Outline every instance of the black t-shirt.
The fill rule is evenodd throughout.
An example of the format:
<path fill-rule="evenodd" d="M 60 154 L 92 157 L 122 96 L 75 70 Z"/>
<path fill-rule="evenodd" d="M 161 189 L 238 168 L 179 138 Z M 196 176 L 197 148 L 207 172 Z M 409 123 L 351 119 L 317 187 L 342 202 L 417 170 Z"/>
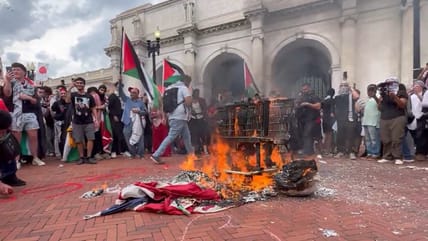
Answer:
<path fill-rule="evenodd" d="M 351 94 L 345 94 L 341 95 L 337 95 L 335 98 L 335 108 L 334 108 L 336 120 L 341 121 L 349 121 L 349 101 L 350 97 L 348 96 Z M 352 117 L 355 122 L 357 119 L 357 114 L 355 111 L 355 104 L 356 100 L 352 99 L 352 107 L 351 105 L 352 111 Z"/>
<path fill-rule="evenodd" d="M 405 108 L 399 108 L 396 102 L 387 95 L 383 97 L 382 96 L 382 100 L 380 104 L 380 111 L 381 113 L 380 118 L 383 120 L 390 120 L 400 116 L 405 116 Z M 408 99 L 407 91 L 403 90 L 399 90 L 397 94 L 398 99 L 399 98 L 404 98 Z"/>
<path fill-rule="evenodd" d="M 64 101 L 66 100 L 61 99 L 59 100 L 57 100 L 52 106 L 52 111 L 55 112 L 53 118 L 58 121 L 65 121 L 66 114 L 67 112 L 68 107 L 69 109 L 69 104 Z"/>
<path fill-rule="evenodd" d="M 320 117 L 320 110 L 317 110 L 312 108 L 308 106 L 299 106 L 301 103 L 306 102 L 313 104 L 322 102 L 321 101 L 321 99 L 317 96 L 315 94 L 311 93 L 312 94 L 305 94 L 300 96 L 296 104 L 298 105 L 296 110 L 296 114 L 298 119 L 304 121 L 310 121 L 315 120 Z"/>
<path fill-rule="evenodd" d="M 80 94 L 76 92 L 72 93 L 71 94 L 71 102 L 73 110 L 73 123 L 78 124 L 88 124 L 93 123 L 92 111 L 91 109 L 95 107 L 95 101 L 93 97 L 89 94 L 88 93 L 82 94 Z"/>

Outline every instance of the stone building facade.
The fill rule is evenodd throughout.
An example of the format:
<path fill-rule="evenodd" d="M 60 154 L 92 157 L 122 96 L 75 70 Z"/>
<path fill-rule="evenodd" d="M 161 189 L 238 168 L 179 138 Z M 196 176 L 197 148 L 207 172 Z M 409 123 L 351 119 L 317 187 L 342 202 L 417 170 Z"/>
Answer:
<path fill-rule="evenodd" d="M 121 33 L 122 27 L 131 40 L 148 73 L 152 74 L 152 61 L 147 56 L 145 40 L 154 40 L 153 33 L 158 27 L 161 32 L 161 45 L 160 56 L 156 56 L 156 75 L 159 81 L 162 71 L 162 60 L 167 59 L 177 65 L 193 78 L 193 88 L 200 88 L 203 95 L 208 98 L 217 96 L 218 93 L 228 92 L 235 97 L 243 94 L 243 62 L 247 64 L 260 91 L 265 95 L 274 91 L 286 96 L 294 97 L 302 82 L 310 82 L 321 96 L 330 87 L 337 88 L 343 79 L 343 73 L 346 72 L 348 81 L 364 92 L 368 83 L 377 83 L 391 76 L 398 76 L 404 84 L 412 82 L 413 50 L 413 10 L 412 1 L 392 0 L 220 0 L 213 1 L 197 0 L 170 0 L 156 5 L 143 5 L 124 12 L 111 20 L 111 44 L 104 50 L 111 59 L 113 81 L 119 78 L 119 72 Z M 428 0 L 421 0 L 421 58 L 423 65 L 428 59 Z"/>

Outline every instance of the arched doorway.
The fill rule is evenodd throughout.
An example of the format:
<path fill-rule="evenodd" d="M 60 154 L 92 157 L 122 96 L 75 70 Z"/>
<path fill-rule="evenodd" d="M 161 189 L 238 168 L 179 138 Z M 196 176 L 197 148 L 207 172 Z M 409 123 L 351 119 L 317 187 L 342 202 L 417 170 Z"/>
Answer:
<path fill-rule="evenodd" d="M 236 54 L 230 53 L 222 53 L 216 57 L 209 63 L 205 69 L 203 76 L 204 82 L 204 92 L 206 98 L 210 98 L 210 102 L 217 98 L 218 99 L 220 95 L 225 101 L 235 101 L 239 100 L 243 97 L 245 92 L 244 81 L 244 71 L 243 67 L 244 59 Z"/>
<path fill-rule="evenodd" d="M 303 83 L 310 83 L 317 96 L 324 97 L 328 89 L 331 88 L 331 57 L 327 48 L 318 41 L 309 39 L 297 39 L 284 47 L 276 56 L 272 66 L 273 85 L 280 95 L 295 98 L 299 92 L 300 88 Z"/>

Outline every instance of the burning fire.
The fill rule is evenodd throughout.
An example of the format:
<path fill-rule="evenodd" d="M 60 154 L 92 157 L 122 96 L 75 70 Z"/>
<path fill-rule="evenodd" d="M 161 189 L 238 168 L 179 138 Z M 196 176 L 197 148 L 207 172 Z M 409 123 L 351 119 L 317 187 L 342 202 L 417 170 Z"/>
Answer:
<path fill-rule="evenodd" d="M 203 172 L 211 178 L 229 188 L 226 190 L 221 190 L 222 197 L 231 198 L 237 197 L 241 191 L 260 191 L 265 188 L 273 185 L 273 181 L 272 176 L 274 172 L 270 173 L 264 172 L 260 174 L 248 175 L 243 174 L 254 171 L 257 165 L 256 154 L 251 155 L 246 152 L 245 148 L 253 148 L 251 144 L 242 146 L 242 148 L 236 148 L 231 145 L 220 138 L 216 138 L 215 142 L 212 146 L 211 155 L 199 161 L 196 156 L 189 156 L 186 161 L 182 163 L 180 167 L 184 170 L 190 171 L 194 171 L 198 170 Z M 290 156 L 283 157 L 277 146 L 273 150 L 271 156 L 272 161 L 278 169 L 284 164 L 289 162 L 291 160 Z M 263 169 L 267 168 L 266 163 L 264 163 L 264 159 L 266 151 L 264 146 L 262 146 L 260 155 L 261 159 L 260 167 Z M 228 169 L 234 171 L 234 173 L 227 173 Z"/>

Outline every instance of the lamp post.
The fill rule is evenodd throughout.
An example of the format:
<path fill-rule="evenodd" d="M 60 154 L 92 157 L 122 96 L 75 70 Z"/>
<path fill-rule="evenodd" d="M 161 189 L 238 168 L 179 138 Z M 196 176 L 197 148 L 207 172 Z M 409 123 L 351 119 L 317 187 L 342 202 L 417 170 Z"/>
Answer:
<path fill-rule="evenodd" d="M 35 66 L 33 62 L 32 61 L 29 65 L 27 62 L 27 75 L 29 79 L 34 80 L 35 75 L 34 70 L 35 72 Z"/>
<path fill-rule="evenodd" d="M 154 33 L 155 41 L 147 40 L 147 45 L 148 57 L 152 56 L 153 75 L 153 81 L 157 86 L 156 77 L 156 52 L 158 56 L 160 52 L 160 32 L 158 26 L 156 30 Z"/>

